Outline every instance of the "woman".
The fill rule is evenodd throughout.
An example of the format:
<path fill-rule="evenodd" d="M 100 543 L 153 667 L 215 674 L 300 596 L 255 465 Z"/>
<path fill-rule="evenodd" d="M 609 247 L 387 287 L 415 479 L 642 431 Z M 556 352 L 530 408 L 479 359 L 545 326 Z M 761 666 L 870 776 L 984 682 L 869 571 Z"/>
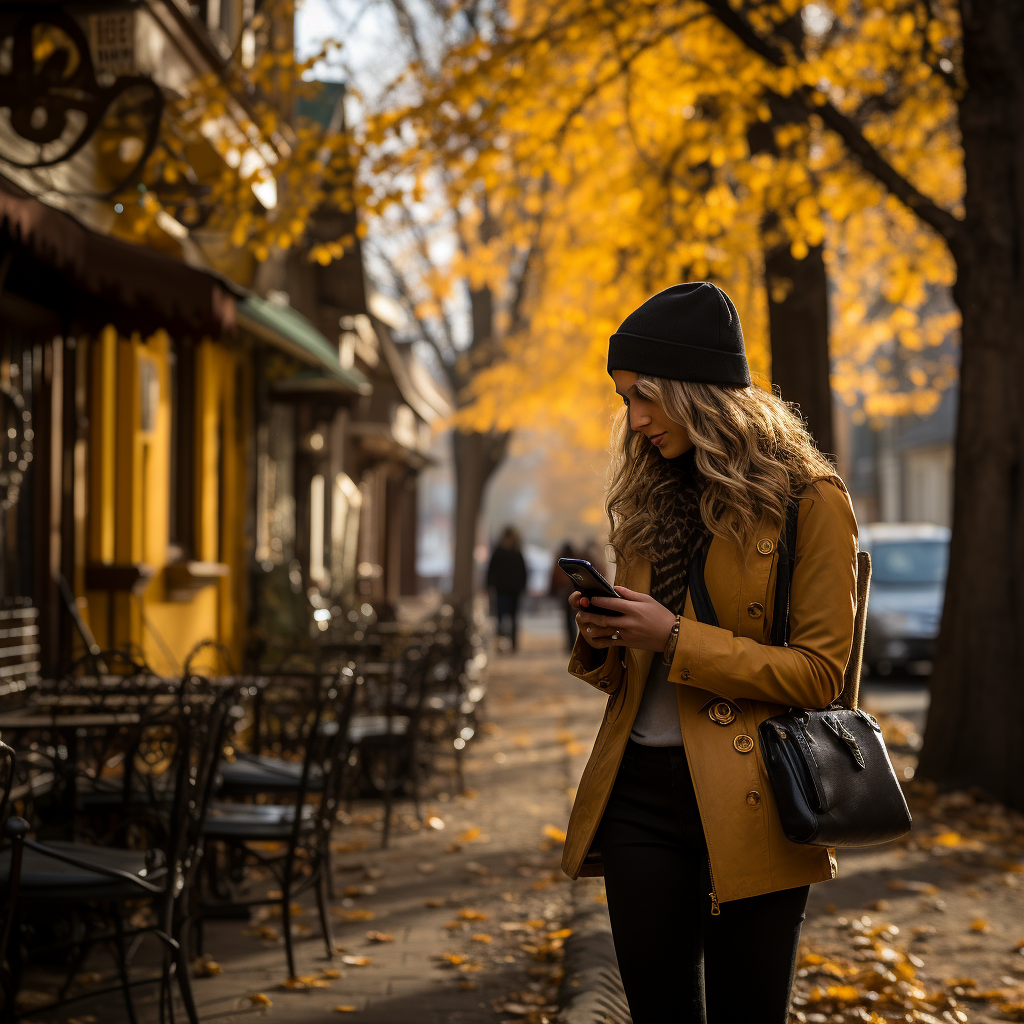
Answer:
<path fill-rule="evenodd" d="M 675 285 L 648 300 L 625 320 L 610 342 L 608 369 L 626 406 L 614 428 L 611 482 L 607 498 L 619 599 L 570 597 L 580 628 L 568 670 L 609 695 L 605 718 L 577 793 L 563 854 L 563 869 L 571 876 L 604 873 L 616 952 L 634 1024 L 756 1022 L 785 1024 L 808 884 L 836 876 L 834 851 L 791 843 L 784 837 L 756 740 L 759 723 L 789 707 L 826 708 L 840 693 L 853 638 L 857 526 L 846 490 L 789 406 L 751 383 L 737 311 L 726 294 L 709 282 Z M 789 646 L 770 646 L 779 540 L 790 499 L 799 511 L 790 598 Z M 690 595 L 690 563 L 696 552 L 706 552 L 702 576 L 719 625 L 697 621 Z"/>
<path fill-rule="evenodd" d="M 496 592 L 496 610 L 498 635 L 502 635 L 503 623 L 506 617 L 510 620 L 510 641 L 513 652 L 517 649 L 517 616 L 520 597 L 527 584 L 527 568 L 522 554 L 519 534 L 513 526 L 506 526 L 490 560 L 487 576 L 487 585 Z"/>

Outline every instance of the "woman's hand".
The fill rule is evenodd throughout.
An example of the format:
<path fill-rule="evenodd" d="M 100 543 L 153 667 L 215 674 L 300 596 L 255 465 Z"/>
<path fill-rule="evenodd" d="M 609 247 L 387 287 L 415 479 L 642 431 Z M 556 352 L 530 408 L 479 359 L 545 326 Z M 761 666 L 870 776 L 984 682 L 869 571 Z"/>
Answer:
<path fill-rule="evenodd" d="M 576 620 L 583 638 L 594 648 L 601 649 L 617 646 L 659 652 L 664 650 L 677 616 L 649 595 L 632 591 L 620 586 L 614 586 L 619 598 L 596 597 L 591 600 L 574 591 L 569 601 L 576 610 Z M 621 612 L 620 616 L 601 615 L 601 608 Z"/>

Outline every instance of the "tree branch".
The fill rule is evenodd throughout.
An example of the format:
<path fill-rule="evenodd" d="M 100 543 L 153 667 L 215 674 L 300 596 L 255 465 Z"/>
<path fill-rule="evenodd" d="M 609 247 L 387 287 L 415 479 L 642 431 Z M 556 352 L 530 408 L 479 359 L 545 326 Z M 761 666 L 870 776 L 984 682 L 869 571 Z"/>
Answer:
<path fill-rule="evenodd" d="M 836 108 L 821 92 L 805 86 L 793 94 L 801 100 L 807 119 L 813 114 L 819 115 L 825 125 L 840 136 L 861 167 L 945 239 L 952 249 L 961 239 L 962 222 L 922 193 L 904 176 L 866 139 L 861 130 L 851 119 Z M 790 65 L 780 47 L 762 37 L 745 17 L 730 6 L 727 0 L 703 0 L 709 11 L 750 50 L 775 67 L 782 68 Z M 825 102 L 819 105 L 817 98 L 824 98 Z"/>
<path fill-rule="evenodd" d="M 448 380 L 450 386 L 454 389 L 456 385 L 454 369 L 450 361 L 450 356 L 445 353 L 426 321 L 416 313 L 416 302 L 409 289 L 407 281 L 394 265 L 390 258 L 377 247 L 375 254 L 388 272 L 394 290 L 410 318 L 416 324 L 421 340 L 430 346 L 436 354 L 442 371 Z"/>

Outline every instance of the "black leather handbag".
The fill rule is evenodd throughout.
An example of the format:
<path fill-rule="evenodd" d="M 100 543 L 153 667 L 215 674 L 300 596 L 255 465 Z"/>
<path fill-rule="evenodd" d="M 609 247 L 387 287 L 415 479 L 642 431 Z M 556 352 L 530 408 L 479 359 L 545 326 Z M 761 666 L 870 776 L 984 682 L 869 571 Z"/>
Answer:
<path fill-rule="evenodd" d="M 857 611 L 853 647 L 842 696 L 826 710 L 792 709 L 762 722 L 758 730 L 761 753 L 771 784 L 785 836 L 794 843 L 828 847 L 863 847 L 892 841 L 910 831 L 912 819 L 875 719 L 857 707 L 870 574 L 870 555 L 858 553 Z M 798 508 L 792 500 L 787 510 L 786 525 L 780 542 L 771 643 L 776 646 L 789 645 L 789 611 Z M 717 625 L 717 618 L 704 585 L 702 556 L 698 564 L 691 573 L 691 597 L 698 620 Z"/>

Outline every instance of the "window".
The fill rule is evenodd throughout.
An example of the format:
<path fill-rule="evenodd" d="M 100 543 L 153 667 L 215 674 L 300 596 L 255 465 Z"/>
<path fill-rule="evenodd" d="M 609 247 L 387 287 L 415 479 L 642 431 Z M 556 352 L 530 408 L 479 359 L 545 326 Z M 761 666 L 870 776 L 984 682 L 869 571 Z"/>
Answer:
<path fill-rule="evenodd" d="M 947 542 L 938 540 L 894 541 L 878 543 L 872 548 L 872 582 L 882 584 L 941 584 L 945 581 L 948 561 L 949 547 Z"/>

